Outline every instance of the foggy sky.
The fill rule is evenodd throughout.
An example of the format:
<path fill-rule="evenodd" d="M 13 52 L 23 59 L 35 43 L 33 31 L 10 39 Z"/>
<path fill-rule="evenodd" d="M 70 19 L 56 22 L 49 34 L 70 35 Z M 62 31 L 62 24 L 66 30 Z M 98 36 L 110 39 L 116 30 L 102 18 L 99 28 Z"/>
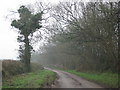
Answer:
<path fill-rule="evenodd" d="M 10 15 L 10 11 L 17 11 L 17 9 L 22 5 L 33 4 L 38 0 L 2 0 L 0 4 L 0 59 L 16 59 L 16 58 L 18 55 L 17 51 L 19 47 L 19 43 L 17 41 L 17 35 L 18 37 L 17 31 L 16 33 L 14 29 L 12 29 L 12 27 L 10 25 L 11 23 L 9 19 L 5 17 Z M 39 0 L 37 1 L 41 1 L 48 2 L 56 3 L 60 0 Z"/>

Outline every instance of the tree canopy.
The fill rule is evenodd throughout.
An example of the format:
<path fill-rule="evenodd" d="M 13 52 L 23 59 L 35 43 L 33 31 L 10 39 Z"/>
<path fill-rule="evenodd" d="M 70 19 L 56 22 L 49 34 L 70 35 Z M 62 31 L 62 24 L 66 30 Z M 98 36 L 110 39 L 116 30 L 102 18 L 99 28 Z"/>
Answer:
<path fill-rule="evenodd" d="M 118 68 L 118 40 L 118 22 L 117 24 L 118 19 L 117 15 L 118 9 L 118 3 L 116 2 L 90 2 L 84 3 L 82 2 L 72 1 L 70 2 L 61 2 L 52 8 L 51 12 L 50 12 L 55 21 L 54 21 L 53 25 L 50 26 L 49 31 L 53 31 L 51 32 L 52 34 L 50 38 L 49 36 L 49 41 L 48 45 L 45 46 L 46 52 L 42 54 L 41 55 L 42 59 L 46 58 L 45 59 L 47 63 L 47 60 L 50 64 L 54 64 L 59 65 L 64 68 L 73 69 L 75 69 L 79 71 L 96 71 L 103 72 L 108 71 L 117 72 Z M 50 46 L 51 42 L 53 45 Z M 40 58 L 40 53 L 38 57 Z"/>

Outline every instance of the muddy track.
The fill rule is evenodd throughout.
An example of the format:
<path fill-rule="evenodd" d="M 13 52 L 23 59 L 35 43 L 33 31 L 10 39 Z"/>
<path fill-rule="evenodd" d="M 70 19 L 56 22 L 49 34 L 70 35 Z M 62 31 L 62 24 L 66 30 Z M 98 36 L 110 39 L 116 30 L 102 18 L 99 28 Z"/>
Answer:
<path fill-rule="evenodd" d="M 77 76 L 70 73 L 59 70 L 52 69 L 50 68 L 46 68 L 45 66 L 45 70 L 46 69 L 53 71 L 57 73 L 57 79 L 54 84 L 53 86 L 52 84 L 52 88 L 103 88 L 103 87 L 97 84 L 86 80 Z"/>

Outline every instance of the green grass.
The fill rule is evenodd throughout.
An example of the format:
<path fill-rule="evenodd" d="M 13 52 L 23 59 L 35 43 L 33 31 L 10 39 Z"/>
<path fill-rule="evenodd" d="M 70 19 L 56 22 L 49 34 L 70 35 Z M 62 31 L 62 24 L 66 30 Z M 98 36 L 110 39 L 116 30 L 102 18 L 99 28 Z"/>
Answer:
<path fill-rule="evenodd" d="M 50 84 L 55 80 L 56 76 L 57 75 L 53 72 L 48 70 L 41 70 L 39 71 L 33 72 L 25 74 L 19 75 L 14 76 L 8 79 L 3 80 L 3 87 L 1 88 L 42 88 L 46 83 Z"/>
<path fill-rule="evenodd" d="M 108 73 L 88 73 L 78 72 L 74 70 L 64 70 L 66 71 L 76 75 L 84 78 L 88 80 L 94 81 L 102 85 L 114 88 L 117 88 L 118 86 L 118 74 Z"/>

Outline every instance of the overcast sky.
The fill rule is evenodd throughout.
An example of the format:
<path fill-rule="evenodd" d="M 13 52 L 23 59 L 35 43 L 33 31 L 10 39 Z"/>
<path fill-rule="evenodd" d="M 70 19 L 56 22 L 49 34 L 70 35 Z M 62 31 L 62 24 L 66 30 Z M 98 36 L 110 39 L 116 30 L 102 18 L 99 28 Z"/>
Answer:
<path fill-rule="evenodd" d="M 36 0 L 7 0 L 2 0 L 0 4 L 0 59 L 16 59 L 16 58 L 18 55 L 17 51 L 18 49 L 18 43 L 16 39 L 17 39 L 17 32 L 13 31 L 15 30 L 11 28 L 10 24 L 11 24 L 10 20 L 6 19 L 5 17 L 10 14 L 10 11 L 16 11 L 21 5 L 34 4 L 36 1 Z M 56 3 L 59 1 L 57 0 L 44 0 L 44 2 L 49 2 Z M 39 1 L 41 0 L 37 0 L 38 1 Z"/>
<path fill-rule="evenodd" d="M 0 59 L 16 59 L 17 55 L 18 57 L 17 49 L 18 51 L 18 46 L 17 39 L 16 41 L 18 34 L 17 36 L 17 32 L 16 32 L 12 29 L 11 28 L 10 24 L 11 24 L 10 20 L 6 19 L 5 17 L 10 14 L 10 11 L 15 11 L 22 5 L 33 4 L 37 1 L 41 1 L 54 3 L 58 3 L 60 1 L 58 0 L 2 0 L 0 3 Z M 119 1 L 117 0 L 107 0 L 110 1 Z M 81 1 L 89 1 L 87 0 L 78 0 Z M 62 1 L 68 1 L 66 0 L 59 0 Z"/>

